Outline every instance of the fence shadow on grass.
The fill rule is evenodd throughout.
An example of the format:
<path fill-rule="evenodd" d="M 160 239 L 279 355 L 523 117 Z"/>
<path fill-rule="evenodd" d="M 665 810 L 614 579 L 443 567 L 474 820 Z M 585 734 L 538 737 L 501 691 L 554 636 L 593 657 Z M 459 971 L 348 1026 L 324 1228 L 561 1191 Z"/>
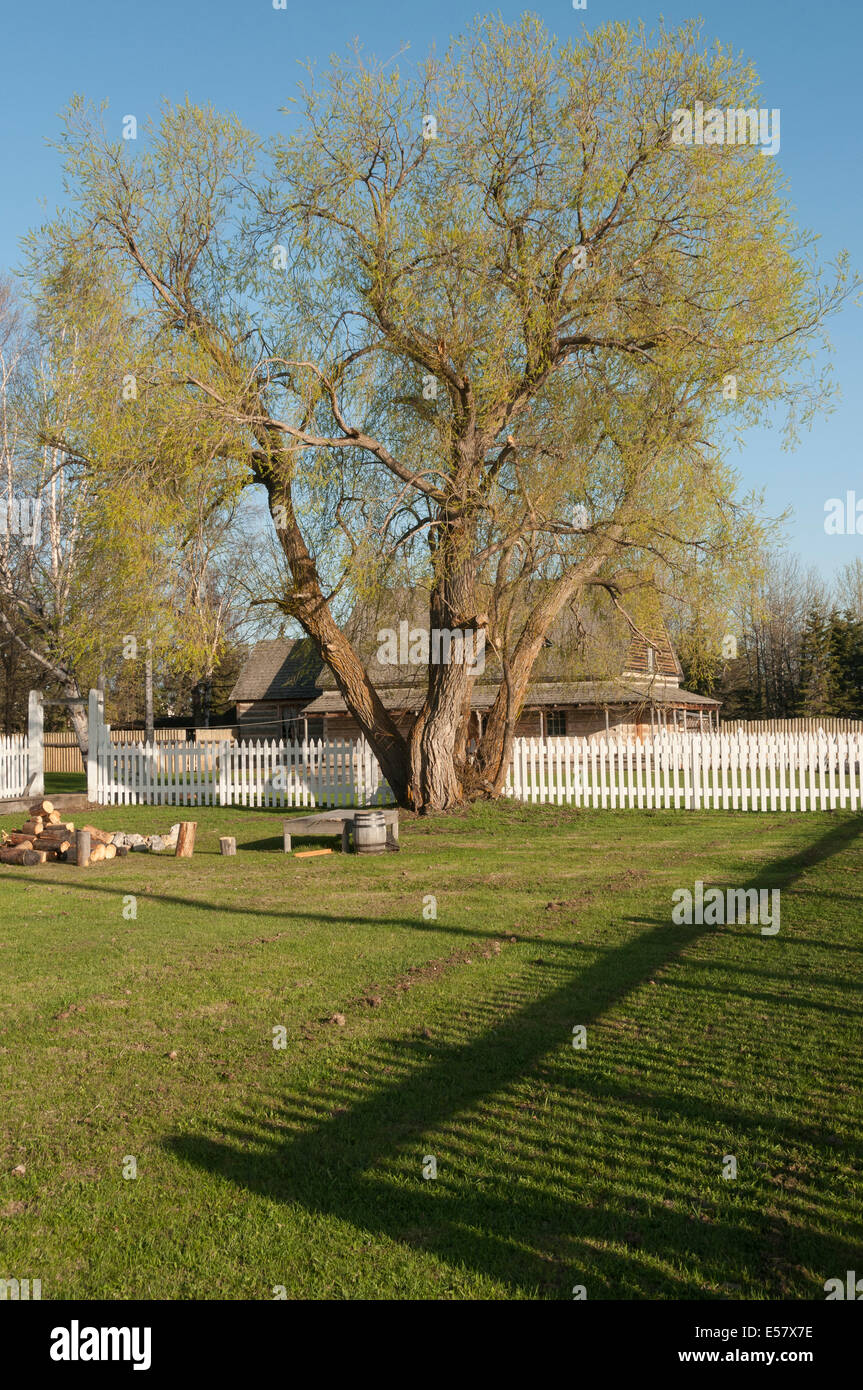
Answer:
<path fill-rule="evenodd" d="M 647 1069 L 638 1036 L 580 1054 L 569 1045 L 573 1023 L 606 1028 L 602 1015 L 679 959 L 688 946 L 713 928 L 646 922 L 645 929 L 619 946 L 590 954 L 550 940 L 518 980 L 501 980 L 480 1000 L 435 1014 L 435 1036 L 383 1037 L 338 1053 L 339 1065 L 311 1090 L 287 1089 L 213 1134 L 173 1135 L 163 1142 L 178 1158 L 272 1201 L 288 1203 L 424 1253 L 528 1296 L 567 1297 L 573 1284 L 585 1284 L 589 1297 L 701 1298 L 763 1296 L 765 1285 L 774 1297 L 819 1297 L 820 1281 L 854 1267 L 861 1225 L 843 1204 L 846 1155 L 820 1127 L 817 1104 L 804 1116 L 782 1116 L 766 1086 L 760 1107 L 717 1091 L 738 1053 L 738 1038 L 721 1040 L 684 1032 L 652 1053 Z M 862 833 L 858 818 L 827 830 L 811 852 L 759 867 L 759 876 L 787 889 L 804 869 L 841 851 Z M 723 1183 L 719 1166 L 726 1151 L 748 1157 L 746 1183 Z M 424 1182 L 420 1169 L 427 1152 L 438 1160 L 438 1179 Z M 779 1193 L 775 1171 L 793 1159 L 793 1174 Z M 376 1252 L 372 1251 L 366 1276 L 374 1288 Z M 428 1265 L 428 1295 L 435 1296 L 434 1263 Z M 544 981 L 540 998 L 535 997 L 536 970 Z"/>

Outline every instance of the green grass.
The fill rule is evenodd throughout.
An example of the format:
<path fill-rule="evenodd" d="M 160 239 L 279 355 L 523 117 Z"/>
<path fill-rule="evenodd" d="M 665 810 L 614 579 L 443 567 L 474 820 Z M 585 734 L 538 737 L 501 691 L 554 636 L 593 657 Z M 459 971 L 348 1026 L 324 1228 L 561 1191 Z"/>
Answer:
<path fill-rule="evenodd" d="M 60 794 L 86 793 L 87 787 L 87 778 L 85 773 L 64 773 L 60 772 L 52 773 L 46 772 L 44 775 L 45 797 Z"/>
<path fill-rule="evenodd" d="M 861 1267 L 861 1036 L 859 998 L 863 952 L 861 816 L 583 811 L 509 804 L 403 825 L 401 855 L 300 860 L 280 854 L 281 813 L 196 808 L 198 843 L 193 860 L 138 855 L 89 869 L 0 867 L 0 1089 L 0 1277 L 41 1278 L 43 1298 L 271 1298 L 276 1285 L 295 1298 L 570 1298 L 577 1283 L 594 1299 L 824 1298 L 823 1281 Z M 670 893 L 695 881 L 782 889 L 782 927 L 777 937 L 762 937 L 757 926 L 673 926 Z M 178 818 L 174 808 L 118 807 L 92 816 L 101 827 L 162 831 Z M 237 835 L 237 857 L 218 856 L 218 834 Z M 738 1179 L 722 1179 L 725 1154 L 737 1156 Z M 572 1048 L 572 1028 L 587 1026 L 587 1049 Z M 436 896 L 438 920 L 423 920 L 423 900 Z M 437 1179 L 422 1179 L 424 1156 L 435 1155 Z M 137 1179 L 123 1180 L 125 1156 L 137 1158 Z M 286 1049 L 272 1047 L 274 1025 L 286 1028 Z"/>

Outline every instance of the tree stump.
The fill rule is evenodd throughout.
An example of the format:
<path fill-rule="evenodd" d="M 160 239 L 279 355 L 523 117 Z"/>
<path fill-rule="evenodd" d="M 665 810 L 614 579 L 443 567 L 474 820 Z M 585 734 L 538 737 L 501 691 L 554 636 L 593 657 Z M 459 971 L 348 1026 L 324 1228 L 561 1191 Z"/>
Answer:
<path fill-rule="evenodd" d="M 80 867 L 84 867 L 88 866 L 90 860 L 91 846 L 91 838 L 89 830 L 79 829 L 76 833 L 75 862 Z"/>
<path fill-rule="evenodd" d="M 236 854 L 236 841 L 235 837 L 224 836 L 226 837 L 220 837 L 220 848 L 222 856 L 230 856 Z"/>
<path fill-rule="evenodd" d="M 175 857 L 192 857 L 194 849 L 195 838 L 197 822 L 187 821 L 181 821 L 177 842 Z"/>

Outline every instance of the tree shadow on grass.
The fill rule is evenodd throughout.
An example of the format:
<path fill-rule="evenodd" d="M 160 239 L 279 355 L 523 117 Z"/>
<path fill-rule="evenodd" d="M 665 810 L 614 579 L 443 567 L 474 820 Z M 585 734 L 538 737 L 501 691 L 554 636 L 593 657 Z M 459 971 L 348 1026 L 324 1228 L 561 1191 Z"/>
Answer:
<path fill-rule="evenodd" d="M 522 980 L 498 981 L 482 1000 L 435 1016 L 435 1037 L 377 1038 L 357 1055 L 347 1049 L 332 1055 L 341 1064 L 310 1090 L 287 1090 L 214 1135 L 172 1135 L 164 1144 L 181 1159 L 273 1201 L 287 1203 L 435 1256 L 450 1266 L 527 1296 L 566 1297 L 573 1284 L 585 1284 L 589 1297 L 703 1298 L 707 1297 L 817 1297 L 822 1280 L 852 1267 L 860 1237 L 859 1215 L 841 1206 L 848 1162 L 820 1127 L 817 1109 L 793 1119 L 776 1116 L 767 1097 L 762 1108 L 717 1098 L 709 1079 L 733 1069 L 738 1040 L 716 1041 L 685 1033 L 646 1067 L 639 1038 L 626 1039 L 610 1077 L 608 1052 L 577 1052 L 570 1044 L 574 1024 L 599 1025 L 605 1013 L 680 957 L 698 937 L 715 929 L 659 923 L 592 959 L 569 943 L 543 943 L 544 956 L 524 968 Z M 811 851 L 771 865 L 771 882 L 788 888 L 802 870 L 843 850 L 861 833 L 860 818 L 830 828 Z M 725 1183 L 719 1172 L 725 1152 L 749 1156 L 745 1182 Z M 776 1190 L 772 1171 L 786 1155 L 795 1159 L 787 1190 Z M 436 1156 L 438 1177 L 425 1182 L 420 1170 L 426 1153 Z M 543 992 L 535 998 L 535 970 L 544 976 Z"/>

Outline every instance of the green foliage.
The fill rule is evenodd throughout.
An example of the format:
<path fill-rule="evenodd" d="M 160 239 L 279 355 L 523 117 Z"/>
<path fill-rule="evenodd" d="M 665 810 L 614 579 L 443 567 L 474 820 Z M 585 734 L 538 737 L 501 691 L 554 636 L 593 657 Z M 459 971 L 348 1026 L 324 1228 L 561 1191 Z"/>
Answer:
<path fill-rule="evenodd" d="M 799 713 L 806 715 L 827 715 L 857 718 L 863 717 L 863 619 L 834 609 L 826 614 L 814 610 L 808 617 L 802 640 Z"/>
<path fill-rule="evenodd" d="M 45 294 L 67 312 L 71 287 L 86 286 L 88 344 L 75 411 L 62 437 L 94 476 L 135 478 L 133 572 L 145 571 L 156 546 L 187 518 L 230 514 L 243 488 L 265 486 L 291 569 L 278 591 L 265 582 L 257 598 L 312 627 L 328 602 L 339 620 L 354 598 L 421 581 L 449 602 L 479 605 L 471 587 L 491 594 L 488 634 L 498 656 L 510 656 L 541 612 L 524 604 L 525 592 L 583 598 L 589 588 L 639 626 L 677 605 L 695 614 L 709 649 L 757 550 L 770 537 L 758 497 L 744 494 L 729 457 L 747 428 L 784 410 L 789 440 L 829 399 L 829 381 L 818 373 L 824 323 L 855 286 L 843 257 L 826 272 L 815 261 L 812 236 L 797 228 L 777 163 L 749 145 L 682 146 L 671 143 L 672 112 L 700 101 L 726 109 L 758 105 L 755 71 L 721 44 L 703 50 L 694 25 L 648 35 L 642 28 L 610 23 L 562 46 L 529 14 L 513 24 L 482 20 L 412 73 L 356 55 L 301 86 L 295 135 L 268 144 L 210 107 L 168 105 L 135 146 L 108 138 L 98 115 L 76 99 L 64 124 L 69 209 L 31 242 Z M 127 502 L 112 488 L 104 501 L 107 537 L 128 520 Z M 170 581 L 151 593 L 153 630 L 175 607 Z M 141 387 L 132 408 L 120 403 L 120 384 L 131 370 Z M 723 399 L 726 374 L 736 378 L 736 401 Z"/>

